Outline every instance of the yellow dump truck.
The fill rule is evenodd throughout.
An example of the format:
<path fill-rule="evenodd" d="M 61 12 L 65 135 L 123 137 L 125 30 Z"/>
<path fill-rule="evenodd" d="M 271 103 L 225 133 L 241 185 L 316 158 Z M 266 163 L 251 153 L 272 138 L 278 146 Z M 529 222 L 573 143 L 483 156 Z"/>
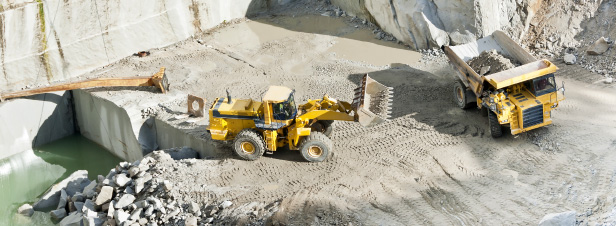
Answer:
<path fill-rule="evenodd" d="M 473 42 L 456 46 L 442 46 L 443 50 L 457 72 L 458 81 L 455 82 L 453 92 L 455 101 L 463 109 L 476 105 L 480 109 L 486 108 L 488 112 L 488 123 L 492 137 L 501 137 L 503 125 L 509 127 L 513 135 L 548 125 L 552 123 L 551 111 L 557 108 L 560 101 L 564 101 L 564 85 L 558 89 L 553 75 L 558 69 L 553 63 L 547 60 L 537 60 L 502 31 L 495 31 L 493 34 Z M 522 65 L 492 74 L 481 75 L 470 67 L 468 62 L 483 52 L 492 50 L 519 61 Z"/>
<path fill-rule="evenodd" d="M 322 99 L 310 100 L 302 105 L 296 106 L 294 95 L 295 91 L 289 88 L 280 86 L 271 86 L 260 101 L 249 99 L 233 99 L 227 92 L 227 97 L 216 98 L 209 111 L 209 124 L 207 128 L 213 140 L 232 141 L 235 153 L 241 158 L 247 160 L 255 160 L 259 158 L 266 152 L 273 152 L 282 147 L 287 147 L 292 150 L 299 150 L 304 159 L 311 162 L 318 162 L 326 160 L 333 148 L 332 141 L 328 138 L 334 128 L 334 121 L 338 120 L 359 122 L 362 126 L 372 126 L 386 121 L 390 113 L 390 109 L 392 89 L 377 82 L 365 74 L 360 85 L 355 91 L 355 97 L 351 103 L 337 100 L 326 95 Z"/>

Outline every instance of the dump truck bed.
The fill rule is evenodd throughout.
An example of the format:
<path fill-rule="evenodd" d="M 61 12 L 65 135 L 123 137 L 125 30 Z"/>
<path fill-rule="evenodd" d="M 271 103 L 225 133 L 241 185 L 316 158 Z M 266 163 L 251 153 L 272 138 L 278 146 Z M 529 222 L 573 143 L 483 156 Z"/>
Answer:
<path fill-rule="evenodd" d="M 493 34 L 475 41 L 466 44 L 455 46 L 444 46 L 443 49 L 446 55 L 457 70 L 460 78 L 477 96 L 482 90 L 484 82 L 488 82 L 498 89 L 504 87 L 540 76 L 555 71 L 557 68 L 550 62 L 546 60 L 538 60 L 520 46 L 502 31 L 495 31 Z M 481 76 L 468 65 L 467 62 L 478 56 L 484 51 L 489 51 L 495 50 L 503 55 L 508 56 L 520 62 L 523 65 L 511 69 L 489 75 Z"/>

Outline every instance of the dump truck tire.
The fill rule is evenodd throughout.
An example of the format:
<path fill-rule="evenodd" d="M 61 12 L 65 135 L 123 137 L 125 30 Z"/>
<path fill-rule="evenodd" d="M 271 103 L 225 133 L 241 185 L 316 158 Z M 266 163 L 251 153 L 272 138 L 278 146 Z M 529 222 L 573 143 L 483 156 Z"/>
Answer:
<path fill-rule="evenodd" d="M 258 131 L 251 129 L 244 129 L 237 135 L 234 141 L 233 145 L 235 153 L 241 158 L 245 160 L 253 161 L 258 159 L 264 154 L 265 150 L 265 144 L 264 140 L 262 136 Z"/>
<path fill-rule="evenodd" d="M 462 82 L 461 80 L 457 80 L 454 84 L 453 92 L 454 96 L 454 99 L 458 106 L 462 109 L 466 109 L 470 107 L 472 103 L 476 101 L 472 98 L 474 98 L 474 94 L 469 90 L 466 87 Z"/>
<path fill-rule="evenodd" d="M 492 111 L 488 111 L 488 123 L 490 128 L 490 132 L 493 138 L 497 138 L 502 136 L 502 127 L 498 121 L 497 115 L 493 112 Z"/>
<path fill-rule="evenodd" d="M 302 156 L 306 161 L 313 162 L 321 162 L 327 159 L 332 149 L 332 142 L 325 134 L 318 132 L 311 132 L 311 134 L 302 140 L 299 146 L 300 152 Z"/>
<path fill-rule="evenodd" d="M 323 121 L 318 121 L 312 124 L 311 128 L 311 132 L 318 132 L 322 133 L 328 137 L 331 135 L 335 127 L 335 121 L 333 120 L 321 120 Z"/>

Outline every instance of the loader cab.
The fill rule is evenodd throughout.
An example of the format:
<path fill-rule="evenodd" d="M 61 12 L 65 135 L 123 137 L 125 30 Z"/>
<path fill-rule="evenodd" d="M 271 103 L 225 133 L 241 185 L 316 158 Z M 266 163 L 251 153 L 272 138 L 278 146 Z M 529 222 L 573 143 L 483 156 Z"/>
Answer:
<path fill-rule="evenodd" d="M 284 121 L 294 119 L 297 113 L 297 108 L 294 99 L 294 91 L 286 87 L 278 86 L 270 86 L 263 98 L 263 102 L 266 103 L 271 104 L 271 112 L 273 120 L 282 120 Z"/>

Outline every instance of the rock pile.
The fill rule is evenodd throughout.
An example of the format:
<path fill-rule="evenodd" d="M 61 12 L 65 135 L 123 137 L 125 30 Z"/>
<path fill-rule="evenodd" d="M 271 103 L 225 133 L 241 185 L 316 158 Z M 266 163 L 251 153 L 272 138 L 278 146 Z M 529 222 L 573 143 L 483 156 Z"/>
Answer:
<path fill-rule="evenodd" d="M 479 56 L 475 57 L 468 61 L 468 64 L 470 67 L 481 75 L 485 75 L 492 74 L 507 70 L 521 64 L 513 60 L 506 57 L 499 53 L 495 49 L 490 51 L 483 51 Z"/>
<path fill-rule="evenodd" d="M 163 151 L 156 151 L 140 160 L 131 163 L 121 162 L 105 176 L 99 175 L 97 180 L 91 182 L 87 178 L 87 171 L 77 171 L 61 182 L 55 185 L 34 205 L 40 208 L 49 208 L 52 203 L 55 210 L 49 212 L 52 218 L 60 221 L 58 225 L 197 225 L 213 223 L 219 212 L 234 205 L 231 201 L 209 204 L 200 204 L 192 201 L 184 202 L 175 198 L 171 191 L 176 187 L 172 181 L 161 179 L 163 174 L 167 169 L 157 164 L 167 165 L 175 161 L 171 156 Z M 23 215 L 29 215 L 31 211 L 25 206 L 19 210 Z"/>

